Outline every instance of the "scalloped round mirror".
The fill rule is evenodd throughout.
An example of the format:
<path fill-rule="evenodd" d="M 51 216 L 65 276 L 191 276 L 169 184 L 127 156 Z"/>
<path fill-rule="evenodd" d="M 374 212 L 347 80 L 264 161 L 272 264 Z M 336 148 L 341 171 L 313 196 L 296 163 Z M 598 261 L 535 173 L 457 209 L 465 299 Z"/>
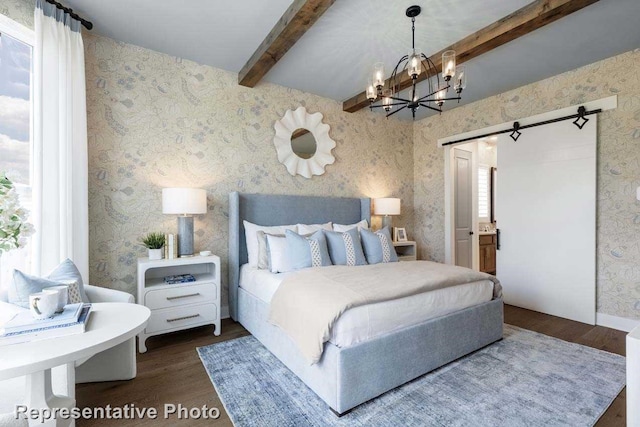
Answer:
<path fill-rule="evenodd" d="M 330 126 L 322 122 L 323 117 L 321 113 L 309 114 L 304 107 L 300 107 L 295 110 L 287 110 L 283 118 L 277 121 L 274 126 L 276 133 L 274 141 L 279 161 L 285 166 L 291 175 L 300 175 L 306 178 L 310 178 L 314 175 L 324 175 L 326 165 L 334 163 L 335 159 L 331 152 L 336 145 L 329 135 Z"/>
<path fill-rule="evenodd" d="M 312 133 L 308 130 L 304 128 L 299 128 L 293 132 L 291 139 L 291 143 L 292 151 L 299 157 L 303 159 L 308 159 L 312 157 L 316 153 L 317 149 L 317 144 L 315 139 Z"/>

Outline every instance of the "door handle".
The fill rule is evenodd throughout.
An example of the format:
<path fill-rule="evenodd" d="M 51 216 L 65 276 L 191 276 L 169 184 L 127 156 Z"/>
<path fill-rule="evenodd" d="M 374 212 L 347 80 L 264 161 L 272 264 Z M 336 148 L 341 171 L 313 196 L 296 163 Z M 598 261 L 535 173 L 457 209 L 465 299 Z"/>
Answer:
<path fill-rule="evenodd" d="M 496 229 L 496 250 L 500 250 L 500 229 Z"/>
<path fill-rule="evenodd" d="M 474 233 L 475 232 L 471 231 L 470 230 L 469 235 L 473 235 Z"/>

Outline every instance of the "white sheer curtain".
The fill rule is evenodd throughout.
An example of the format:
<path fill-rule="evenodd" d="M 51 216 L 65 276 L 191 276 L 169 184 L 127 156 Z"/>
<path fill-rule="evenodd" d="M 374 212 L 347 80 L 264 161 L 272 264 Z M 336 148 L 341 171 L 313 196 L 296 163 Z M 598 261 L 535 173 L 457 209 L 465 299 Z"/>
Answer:
<path fill-rule="evenodd" d="M 85 281 L 89 281 L 88 272 L 88 175 L 84 52 L 80 23 L 61 10 L 43 0 L 37 0 L 35 11 L 35 34 L 33 86 L 34 104 L 34 131 L 33 166 L 34 174 L 33 205 L 35 233 L 33 241 L 33 269 L 35 274 L 46 274 L 66 258 L 70 258 L 78 267 Z"/>

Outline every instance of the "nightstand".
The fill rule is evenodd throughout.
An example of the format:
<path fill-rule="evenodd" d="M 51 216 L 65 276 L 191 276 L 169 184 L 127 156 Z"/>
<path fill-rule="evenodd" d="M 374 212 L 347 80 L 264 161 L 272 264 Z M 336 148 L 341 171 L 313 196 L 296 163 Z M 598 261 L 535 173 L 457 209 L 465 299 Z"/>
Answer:
<path fill-rule="evenodd" d="M 220 305 L 220 259 L 217 255 L 203 257 L 199 256 L 172 259 L 150 260 L 146 258 L 138 258 L 138 304 L 147 306 L 151 311 L 151 316 L 145 329 L 138 335 L 139 343 L 139 352 L 144 353 L 147 349 L 145 343 L 147 338 L 166 333 L 211 324 L 215 325 L 214 335 L 219 336 L 221 332 Z M 167 275 L 192 274 L 197 281 L 174 284 L 168 284 L 163 280 Z"/>
<path fill-rule="evenodd" d="M 417 261 L 417 249 L 415 241 L 394 241 L 393 244 L 394 247 L 398 256 L 399 261 Z"/>

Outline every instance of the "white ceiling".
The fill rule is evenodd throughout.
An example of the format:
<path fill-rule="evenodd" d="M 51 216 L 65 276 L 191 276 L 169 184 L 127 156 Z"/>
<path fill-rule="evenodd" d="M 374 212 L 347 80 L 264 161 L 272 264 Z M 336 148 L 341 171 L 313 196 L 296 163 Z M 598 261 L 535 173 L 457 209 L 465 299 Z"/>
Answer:
<path fill-rule="evenodd" d="M 527 4 L 528 0 L 337 0 L 309 31 L 303 36 L 266 76 L 264 80 L 342 101 L 363 90 L 374 61 L 384 61 L 388 75 L 399 58 L 408 52 L 411 43 L 410 20 L 405 15 L 405 8 L 415 3 L 422 6 L 422 14 L 416 18 L 416 46 L 429 55 Z M 239 71 L 290 4 L 292 0 L 190 0 L 186 2 L 163 0 L 111 0 L 107 1 L 67 0 L 68 5 L 95 24 L 94 32 L 122 41 L 234 72 Z M 640 33 L 637 29 L 637 18 L 640 14 L 640 0 L 600 0 L 599 2 L 468 62 L 469 83 L 461 105 L 561 73 L 635 48 L 640 47 Z M 420 109 L 418 118 L 429 115 L 428 111 Z M 410 118 L 410 113 L 401 112 L 398 116 Z"/>

